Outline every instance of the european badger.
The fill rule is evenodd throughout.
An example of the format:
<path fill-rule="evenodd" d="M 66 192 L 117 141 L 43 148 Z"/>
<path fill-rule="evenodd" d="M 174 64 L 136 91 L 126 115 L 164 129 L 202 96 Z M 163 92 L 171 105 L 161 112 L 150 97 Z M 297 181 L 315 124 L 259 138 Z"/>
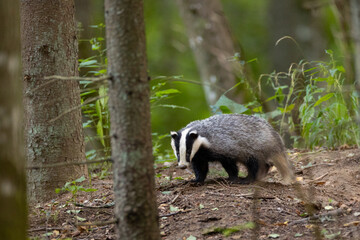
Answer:
<path fill-rule="evenodd" d="M 202 183 L 205 179 L 208 172 L 208 163 L 214 161 L 220 162 L 229 176 L 229 181 L 238 183 L 247 184 L 265 177 L 273 163 L 280 172 L 282 176 L 287 183 L 295 181 L 291 165 L 287 159 L 283 142 L 279 135 L 266 120 L 255 116 L 251 116 L 240 114 L 226 114 L 224 115 L 216 115 L 206 119 L 192 122 L 182 129 L 177 132 L 171 132 L 171 145 L 178 160 L 178 166 L 183 169 L 192 166 L 196 179 L 191 181 Z M 246 178 L 239 178 L 237 162 L 244 164 L 247 168 L 248 174 Z"/>

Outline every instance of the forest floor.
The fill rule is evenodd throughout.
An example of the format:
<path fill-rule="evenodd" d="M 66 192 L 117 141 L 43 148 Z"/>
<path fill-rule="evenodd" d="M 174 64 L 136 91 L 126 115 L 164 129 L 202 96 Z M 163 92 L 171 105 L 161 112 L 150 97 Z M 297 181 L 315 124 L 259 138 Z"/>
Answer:
<path fill-rule="evenodd" d="M 249 185 L 230 184 L 220 178 L 225 172 L 217 165 L 211 166 L 211 171 L 205 183 L 201 186 L 193 185 L 187 181 L 193 178 L 192 173 L 173 167 L 157 167 L 156 185 L 160 227 L 161 235 L 163 239 L 268 239 L 360 239 L 360 149 L 345 149 L 334 151 L 326 151 L 321 149 L 311 152 L 307 152 L 292 150 L 289 155 L 295 166 L 298 184 L 292 185 L 285 185 L 281 183 L 281 178 L 276 170 L 269 173 L 268 177 L 261 182 Z M 36 206 L 29 210 L 29 236 L 33 239 L 115 239 L 114 224 L 111 223 L 114 218 L 113 211 L 113 200 L 112 179 L 92 179 L 92 187 L 99 190 L 93 192 L 78 192 L 76 200 L 78 206 L 72 205 L 72 198 L 70 193 L 61 194 L 58 198 L 45 204 Z M 90 226 L 78 226 L 83 223 Z"/>

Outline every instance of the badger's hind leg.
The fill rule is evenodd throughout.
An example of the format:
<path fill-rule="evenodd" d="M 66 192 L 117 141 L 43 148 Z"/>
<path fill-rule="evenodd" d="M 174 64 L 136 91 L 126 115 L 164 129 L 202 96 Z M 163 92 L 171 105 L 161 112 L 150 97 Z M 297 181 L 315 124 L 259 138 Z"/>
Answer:
<path fill-rule="evenodd" d="M 230 181 L 238 181 L 238 167 L 235 160 L 226 158 L 222 159 L 221 158 L 220 162 L 228 174 L 229 178 L 227 179 Z"/>
<path fill-rule="evenodd" d="M 253 182 L 257 180 L 260 180 L 266 176 L 270 167 L 272 167 L 268 163 L 260 161 L 254 157 L 250 156 L 244 164 L 247 169 L 248 174 L 247 177 L 243 178 L 236 178 L 238 179 L 234 182 L 241 184 L 248 184 Z"/>

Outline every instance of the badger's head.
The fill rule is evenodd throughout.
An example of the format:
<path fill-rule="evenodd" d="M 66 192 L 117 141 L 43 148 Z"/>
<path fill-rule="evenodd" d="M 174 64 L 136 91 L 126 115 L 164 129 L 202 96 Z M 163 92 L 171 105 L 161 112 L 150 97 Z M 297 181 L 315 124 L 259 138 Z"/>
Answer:
<path fill-rule="evenodd" d="M 172 139 L 171 140 L 171 145 L 173 149 L 174 153 L 178 160 L 178 164 L 179 168 L 184 169 L 190 166 L 190 164 L 196 153 L 197 153 L 201 146 L 205 147 L 209 147 L 210 145 L 209 141 L 204 137 L 200 136 L 197 131 L 190 128 L 187 128 L 182 131 L 176 132 L 172 131 L 171 134 Z"/>

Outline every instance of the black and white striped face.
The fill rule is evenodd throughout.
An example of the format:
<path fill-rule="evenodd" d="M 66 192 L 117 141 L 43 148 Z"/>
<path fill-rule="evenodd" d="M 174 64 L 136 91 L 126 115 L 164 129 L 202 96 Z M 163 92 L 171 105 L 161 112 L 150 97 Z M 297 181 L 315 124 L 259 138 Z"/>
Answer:
<path fill-rule="evenodd" d="M 191 128 L 187 128 L 180 132 L 171 132 L 171 145 L 178 160 L 178 166 L 183 169 L 189 167 L 192 160 L 195 155 L 201 146 L 207 147 L 211 146 L 209 142 L 205 137 L 200 137 L 196 130 L 192 130 Z"/>

